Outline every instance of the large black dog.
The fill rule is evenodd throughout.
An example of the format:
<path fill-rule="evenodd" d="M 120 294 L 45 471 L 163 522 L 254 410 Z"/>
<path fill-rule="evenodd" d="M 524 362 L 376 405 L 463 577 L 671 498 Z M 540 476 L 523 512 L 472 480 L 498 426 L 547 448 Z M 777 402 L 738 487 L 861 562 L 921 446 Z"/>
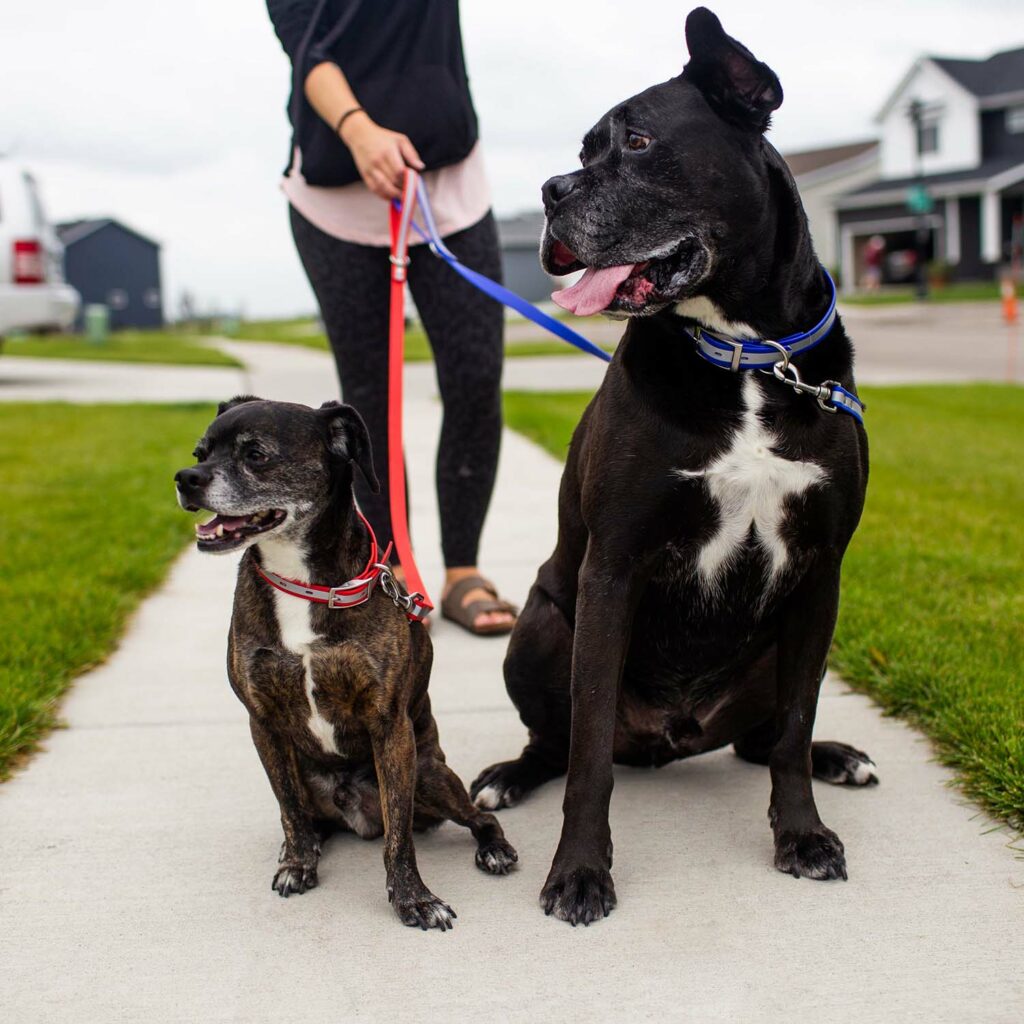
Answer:
<path fill-rule="evenodd" d="M 680 76 L 629 99 L 606 114 L 584 138 L 581 169 L 549 180 L 542 189 L 547 219 L 541 262 L 553 274 L 588 268 L 580 283 L 560 294 L 562 304 L 580 314 L 600 310 L 632 318 L 606 377 L 575 432 L 560 489 L 558 546 L 539 572 L 511 641 L 505 668 L 507 689 L 530 733 L 520 758 L 485 769 L 471 789 L 479 806 L 508 806 L 545 781 L 568 772 L 561 839 L 540 900 L 546 912 L 576 925 L 605 917 L 615 904 L 608 812 L 614 763 L 656 766 L 732 743 L 740 757 L 769 766 L 776 866 L 782 871 L 819 879 L 846 878 L 843 844 L 817 814 L 810 779 L 859 785 L 877 781 L 868 756 L 842 743 L 811 741 L 819 690 L 837 616 L 841 560 L 861 514 L 868 472 L 866 435 L 857 417 L 824 407 L 767 373 L 722 369 L 699 355 L 693 334 L 700 326 L 730 337 L 780 339 L 818 325 L 831 305 L 832 287 L 816 258 L 797 190 L 782 158 L 762 136 L 783 96 L 776 74 L 723 31 L 715 15 L 697 8 L 685 24 L 691 59 Z M 806 382 L 836 381 L 855 395 L 851 343 L 838 319 L 820 344 L 792 360 Z"/>

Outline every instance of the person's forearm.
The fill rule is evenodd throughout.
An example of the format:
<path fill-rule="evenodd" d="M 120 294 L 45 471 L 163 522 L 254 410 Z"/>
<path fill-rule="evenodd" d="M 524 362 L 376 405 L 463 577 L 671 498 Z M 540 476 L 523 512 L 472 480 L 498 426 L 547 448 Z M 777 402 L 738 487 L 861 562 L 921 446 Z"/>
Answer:
<path fill-rule="evenodd" d="M 386 200 L 400 197 L 406 165 L 422 170 L 424 166 L 411 141 L 404 135 L 379 126 L 363 111 L 342 70 L 332 62 L 319 63 L 307 76 L 304 85 L 306 98 L 317 113 L 341 139 L 351 152 L 362 180 L 375 194 Z"/>
<path fill-rule="evenodd" d="M 344 115 L 360 105 L 341 69 L 335 63 L 325 62 L 313 68 L 306 78 L 304 87 L 306 97 L 316 112 L 333 130 L 337 130 L 339 122 Z M 367 119 L 366 114 L 361 112 L 350 115 L 346 120 L 341 132 L 343 140 L 347 130 L 355 121 Z"/>

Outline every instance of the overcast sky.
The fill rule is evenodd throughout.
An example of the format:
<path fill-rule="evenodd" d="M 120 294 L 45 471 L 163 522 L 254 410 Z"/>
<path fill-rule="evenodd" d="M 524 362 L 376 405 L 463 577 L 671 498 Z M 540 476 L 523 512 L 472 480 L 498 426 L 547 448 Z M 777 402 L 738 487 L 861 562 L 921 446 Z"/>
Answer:
<path fill-rule="evenodd" d="M 276 184 L 287 153 L 288 128 L 284 112 L 290 72 L 261 0 L 181 0 L 160 4 L 138 0 L 34 0 L 29 4 L 6 3 L 0 18 L 0 147 L 36 172 L 53 220 L 110 214 L 162 242 L 166 310 L 173 315 L 183 287 L 197 295 L 201 308 L 238 309 L 251 317 L 311 312 L 314 303 L 288 234 L 285 204 Z M 498 214 L 538 207 L 542 180 L 574 166 L 582 133 L 611 105 L 654 82 L 676 75 L 686 60 L 683 24 L 690 4 L 664 0 L 461 0 L 467 60 Z M 775 117 L 771 139 L 782 152 L 871 136 L 873 114 L 920 53 L 975 57 L 1024 43 L 1021 0 L 862 0 L 858 2 L 721 0 L 711 5 L 729 31 L 778 72 L 787 98 Z"/>

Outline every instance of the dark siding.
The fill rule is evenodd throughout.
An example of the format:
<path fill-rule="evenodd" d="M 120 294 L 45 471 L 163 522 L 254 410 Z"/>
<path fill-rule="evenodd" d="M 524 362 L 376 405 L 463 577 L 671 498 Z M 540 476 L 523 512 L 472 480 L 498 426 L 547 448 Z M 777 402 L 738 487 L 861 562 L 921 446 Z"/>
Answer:
<path fill-rule="evenodd" d="M 981 111 L 981 135 L 982 159 L 1009 157 L 1018 157 L 1024 161 L 1024 132 L 1011 133 L 1006 130 L 1005 122 L 1006 110 L 1004 109 Z"/>
<path fill-rule="evenodd" d="M 960 238 L 960 247 L 961 255 L 959 264 L 955 268 L 955 275 L 957 279 L 969 280 L 991 278 L 991 269 L 981 261 L 980 197 L 971 196 L 959 198 Z"/>
<path fill-rule="evenodd" d="M 65 278 L 82 295 L 82 308 L 91 303 L 101 303 L 110 307 L 111 327 L 158 327 L 163 325 L 162 302 L 154 307 L 146 301 L 148 293 L 162 295 L 158 246 L 124 229 L 116 223 L 110 223 L 66 247 L 65 255 Z M 112 300 L 116 293 L 123 294 L 125 301 L 124 308 L 116 309 Z M 78 326 L 81 327 L 82 317 L 80 312 Z"/>
<path fill-rule="evenodd" d="M 841 226 L 853 225 L 857 223 L 870 221 L 912 217 L 913 215 L 903 203 L 846 210 L 839 211 L 839 222 Z"/>
<path fill-rule="evenodd" d="M 540 266 L 536 244 L 528 248 L 508 247 L 504 248 L 502 254 L 505 285 L 514 292 L 534 303 L 548 300 L 555 287 Z"/>

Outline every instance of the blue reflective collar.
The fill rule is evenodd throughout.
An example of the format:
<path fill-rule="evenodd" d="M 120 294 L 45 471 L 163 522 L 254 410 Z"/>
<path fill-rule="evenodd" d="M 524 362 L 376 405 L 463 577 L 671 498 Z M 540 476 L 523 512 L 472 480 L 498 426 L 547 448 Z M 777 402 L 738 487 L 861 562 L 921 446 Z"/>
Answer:
<path fill-rule="evenodd" d="M 694 342 L 698 354 L 708 362 L 730 371 L 759 370 L 771 374 L 800 393 L 812 394 L 825 412 L 843 411 L 863 423 L 864 404 L 853 394 L 835 381 L 826 381 L 816 387 L 803 383 L 791 359 L 816 347 L 830 332 L 836 321 L 837 294 L 835 284 L 827 270 L 822 267 L 831 291 L 829 306 L 819 323 L 808 331 L 795 333 L 777 340 L 733 338 L 703 326 L 698 326 L 685 332 Z"/>
<path fill-rule="evenodd" d="M 835 322 L 837 297 L 836 288 L 833 280 L 826 270 L 822 268 L 832 290 L 828 309 L 817 325 L 808 331 L 796 333 L 769 343 L 759 339 L 732 338 L 702 326 L 688 332 L 696 344 L 698 353 L 708 361 L 718 366 L 735 371 L 749 369 L 768 369 L 784 358 L 783 350 L 791 357 L 808 351 L 821 342 L 831 330 Z"/>

